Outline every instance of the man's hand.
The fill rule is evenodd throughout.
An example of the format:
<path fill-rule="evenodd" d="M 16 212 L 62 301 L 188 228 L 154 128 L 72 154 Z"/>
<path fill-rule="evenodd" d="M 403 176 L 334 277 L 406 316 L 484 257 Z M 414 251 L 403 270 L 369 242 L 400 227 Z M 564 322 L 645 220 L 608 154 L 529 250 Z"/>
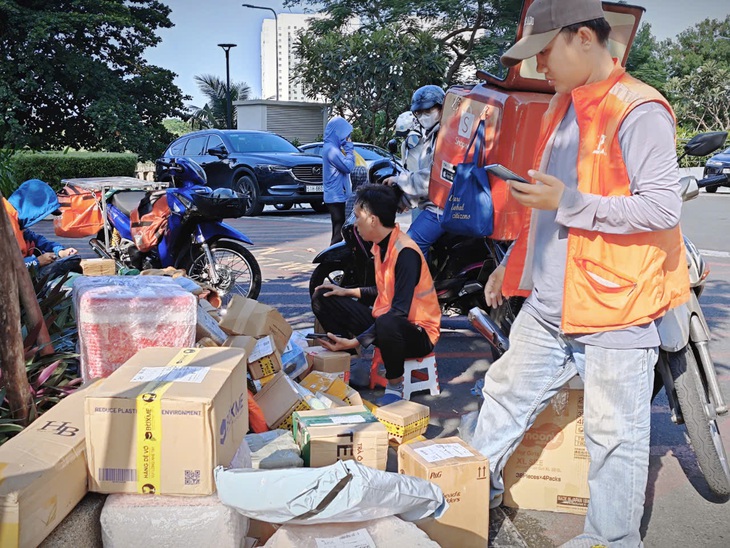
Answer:
<path fill-rule="evenodd" d="M 56 256 L 53 252 L 44 253 L 37 257 L 38 264 L 42 267 L 50 264 L 56 260 Z"/>
<path fill-rule="evenodd" d="M 356 348 L 359 346 L 359 341 L 355 338 L 351 339 L 339 337 L 329 332 L 327 334 L 329 339 L 320 338 L 319 340 L 323 347 L 331 351 L 344 351 Z"/>
<path fill-rule="evenodd" d="M 505 267 L 500 265 L 499 265 L 490 276 L 484 290 L 485 301 L 488 306 L 495 308 L 503 303 L 502 287 L 505 273 Z"/>
<path fill-rule="evenodd" d="M 78 253 L 76 249 L 74 248 L 65 248 L 67 249 L 60 250 L 57 255 L 61 258 L 69 257 L 77 254 Z"/>
<path fill-rule="evenodd" d="M 359 289 L 353 288 L 345 288 L 329 283 L 325 283 L 316 287 L 315 290 L 324 289 L 328 291 L 322 295 L 325 297 L 336 296 L 348 297 L 352 297 L 359 298 Z"/>
<path fill-rule="evenodd" d="M 527 184 L 512 180 L 508 181 L 512 196 L 521 204 L 531 208 L 543 210 L 557 210 L 565 188 L 565 184 L 557 178 L 535 170 L 529 170 L 528 175 L 543 184 Z"/>

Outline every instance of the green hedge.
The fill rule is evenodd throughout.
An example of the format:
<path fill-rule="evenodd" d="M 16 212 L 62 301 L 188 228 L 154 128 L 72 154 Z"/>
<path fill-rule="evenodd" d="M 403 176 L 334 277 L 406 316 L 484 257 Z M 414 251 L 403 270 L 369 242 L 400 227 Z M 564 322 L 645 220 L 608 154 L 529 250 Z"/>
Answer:
<path fill-rule="evenodd" d="M 115 176 L 134 176 L 137 164 L 137 155 L 129 153 L 57 152 L 43 152 L 35 153 L 21 152 L 14 155 L 12 159 L 12 170 L 15 181 L 19 184 L 29 179 L 40 179 L 48 183 L 57 191 L 61 189 L 61 180 L 69 178 Z"/>

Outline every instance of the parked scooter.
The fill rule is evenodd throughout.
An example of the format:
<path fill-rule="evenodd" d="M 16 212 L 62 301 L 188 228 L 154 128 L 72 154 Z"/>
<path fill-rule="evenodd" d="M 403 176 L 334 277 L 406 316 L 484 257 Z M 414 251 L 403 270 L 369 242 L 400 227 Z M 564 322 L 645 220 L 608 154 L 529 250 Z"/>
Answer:
<path fill-rule="evenodd" d="M 710 331 L 702 311 L 699 300 L 709 274 L 709 269 L 698 250 L 688 238 L 684 237 L 691 289 L 689 302 L 667 312 L 658 324 L 661 346 L 656 368 L 654 398 L 664 386 L 669 402 L 672 420 L 677 426 L 684 423 L 699 465 L 711 491 L 720 496 L 730 496 L 730 468 L 717 423 L 717 417 L 727 414 L 728 410 L 719 386 L 714 365 L 709 349 Z M 474 328 L 488 340 L 497 358 L 509 348 L 508 336 L 495 321 L 480 308 L 476 307 L 469 311 L 469 319 Z M 727 136 L 725 132 L 698 134 L 686 144 L 683 156 L 705 156 L 722 147 Z M 698 182 L 693 176 L 682 178 L 682 199 L 686 201 L 696 198 L 700 188 L 716 186 L 729 183 L 727 174 L 708 177 Z M 513 304 L 508 313 L 516 315 L 520 309 Z"/>
<path fill-rule="evenodd" d="M 247 236 L 222 222 L 223 218 L 234 218 L 242 215 L 246 207 L 235 193 L 225 195 L 206 186 L 206 174 L 198 164 L 186 158 L 180 158 L 164 164 L 174 175 L 173 186 L 165 190 L 159 200 L 166 200 L 170 211 L 166 227 L 158 243 L 145 253 L 141 252 L 136 245 L 132 234 L 130 216 L 149 192 L 142 190 L 113 190 L 106 195 L 106 226 L 88 243 L 100 257 L 115 259 L 119 267 L 143 269 L 173 267 L 185 270 L 191 278 L 215 288 L 226 303 L 234 293 L 253 298 L 257 297 L 261 288 L 261 274 L 259 265 L 251 253 L 243 244 L 254 245 Z"/>

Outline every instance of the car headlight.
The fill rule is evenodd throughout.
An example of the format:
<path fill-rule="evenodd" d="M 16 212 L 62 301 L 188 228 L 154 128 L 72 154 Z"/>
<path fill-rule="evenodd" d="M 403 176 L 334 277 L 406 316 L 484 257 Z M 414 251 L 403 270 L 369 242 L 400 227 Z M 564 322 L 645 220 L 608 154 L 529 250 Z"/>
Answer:
<path fill-rule="evenodd" d="M 264 170 L 275 173 L 281 173 L 290 172 L 291 168 L 286 166 L 274 165 L 267 165 L 265 166 L 261 166 Z"/>
<path fill-rule="evenodd" d="M 706 162 L 706 166 L 715 167 L 720 167 L 724 164 L 720 161 L 713 160 L 709 160 Z"/>

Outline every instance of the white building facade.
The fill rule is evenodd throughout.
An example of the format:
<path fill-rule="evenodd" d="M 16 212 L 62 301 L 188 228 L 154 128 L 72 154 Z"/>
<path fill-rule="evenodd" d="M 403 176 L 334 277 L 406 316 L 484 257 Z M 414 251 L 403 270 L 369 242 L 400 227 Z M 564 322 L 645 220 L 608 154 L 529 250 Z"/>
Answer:
<path fill-rule="evenodd" d="M 315 14 L 302 14 L 280 13 L 278 17 L 278 26 L 275 19 L 269 18 L 263 20 L 261 35 L 261 51 L 262 99 L 275 99 L 277 75 L 279 82 L 279 101 L 308 101 L 300 84 L 292 83 L 293 70 L 298 61 L 294 50 L 297 39 L 297 32 L 309 27 L 309 20 L 323 16 Z M 277 68 L 277 35 L 278 29 L 278 71 Z"/>

